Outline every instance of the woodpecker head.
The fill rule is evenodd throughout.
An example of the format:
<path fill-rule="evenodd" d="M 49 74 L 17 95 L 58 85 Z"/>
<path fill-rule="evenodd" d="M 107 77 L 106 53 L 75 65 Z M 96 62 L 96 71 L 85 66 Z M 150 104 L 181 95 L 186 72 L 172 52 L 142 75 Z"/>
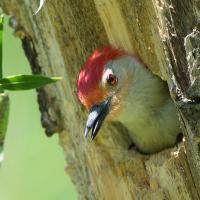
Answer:
<path fill-rule="evenodd" d="M 91 139 L 94 139 L 98 132 L 104 120 L 108 114 L 111 118 L 116 115 L 120 110 L 122 102 L 121 98 L 123 97 L 127 91 L 128 87 L 128 83 L 132 77 L 127 68 L 130 62 L 130 56 L 124 52 L 118 49 L 108 46 L 100 50 L 96 50 L 88 59 L 80 72 L 77 84 L 78 96 L 80 100 L 83 104 L 90 112 L 87 122 L 85 132 L 85 137 L 92 128 Z"/>

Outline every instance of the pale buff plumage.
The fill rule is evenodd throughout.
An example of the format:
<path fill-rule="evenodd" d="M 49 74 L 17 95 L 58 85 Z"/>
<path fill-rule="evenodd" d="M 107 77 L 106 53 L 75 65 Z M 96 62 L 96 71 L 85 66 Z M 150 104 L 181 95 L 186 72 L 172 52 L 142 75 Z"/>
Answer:
<path fill-rule="evenodd" d="M 181 132 L 175 106 L 169 94 L 167 84 L 158 77 L 154 75 L 137 59 L 133 56 L 117 50 L 111 47 L 108 47 L 101 51 L 95 51 L 95 56 L 91 56 L 82 70 L 79 77 L 78 84 L 78 94 L 79 98 L 86 107 L 90 109 L 94 105 L 99 105 L 104 101 L 111 99 L 109 106 L 109 111 L 107 119 L 114 121 L 120 121 L 128 130 L 133 142 L 140 151 L 146 153 L 153 153 L 161 151 L 161 150 L 175 145 L 178 134 Z M 117 77 L 117 85 L 110 85 L 107 78 L 111 73 Z M 93 71 L 95 72 L 97 77 L 92 76 Z M 89 127 L 85 134 L 87 135 L 91 127 Z M 98 69 L 100 73 L 99 77 L 97 71 Z M 91 120 L 87 121 L 90 125 Z"/>

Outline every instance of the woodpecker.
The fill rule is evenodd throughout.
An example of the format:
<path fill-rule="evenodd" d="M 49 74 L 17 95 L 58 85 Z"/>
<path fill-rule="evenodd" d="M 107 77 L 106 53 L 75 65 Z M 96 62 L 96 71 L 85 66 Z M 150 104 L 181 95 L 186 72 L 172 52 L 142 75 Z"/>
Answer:
<path fill-rule="evenodd" d="M 137 57 L 133 55 L 111 46 L 106 46 L 101 49 L 97 49 L 88 59 L 81 69 L 77 83 L 77 90 L 78 98 L 82 103 L 90 112 L 86 125 L 85 138 L 91 130 L 91 139 L 93 140 L 99 131 L 105 118 L 111 121 L 119 121 L 126 127 L 134 144 L 138 150 L 146 154 L 155 153 L 175 145 L 180 132 L 181 132 L 175 106 L 170 96 L 167 84 L 157 76 L 152 73 Z"/>

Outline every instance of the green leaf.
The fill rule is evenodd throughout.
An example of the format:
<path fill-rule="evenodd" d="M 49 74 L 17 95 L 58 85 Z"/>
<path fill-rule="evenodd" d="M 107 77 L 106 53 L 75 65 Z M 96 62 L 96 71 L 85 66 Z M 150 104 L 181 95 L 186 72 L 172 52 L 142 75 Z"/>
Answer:
<path fill-rule="evenodd" d="M 0 82 L 0 90 L 26 90 L 30 89 L 39 88 L 47 84 L 53 83 L 61 79 L 60 77 L 53 77 L 51 78 L 40 75 L 13 75 L 15 76 L 11 76 L 1 79 Z"/>
<path fill-rule="evenodd" d="M 0 164 L 2 163 L 3 159 L 3 150 L 4 142 L 6 135 L 8 123 L 9 113 L 9 99 L 8 94 L 4 93 L 0 93 L 0 117 L 1 115 L 0 120 Z"/>
<path fill-rule="evenodd" d="M 3 44 L 3 26 L 4 18 L 2 14 L 0 14 L 0 78 L 2 78 L 2 66 L 3 62 L 2 64 L 3 60 L 2 61 L 3 58 L 2 52 Z"/>

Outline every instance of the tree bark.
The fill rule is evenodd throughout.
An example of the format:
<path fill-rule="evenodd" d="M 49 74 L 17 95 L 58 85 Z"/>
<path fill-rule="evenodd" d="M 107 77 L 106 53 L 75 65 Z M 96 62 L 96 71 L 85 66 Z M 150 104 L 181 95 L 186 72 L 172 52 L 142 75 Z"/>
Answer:
<path fill-rule="evenodd" d="M 64 150 L 67 162 L 66 170 L 75 184 L 81 199 L 153 199 L 200 199 L 200 93 L 198 89 L 200 85 L 199 76 L 200 54 L 200 37 L 198 21 L 200 14 L 200 2 L 196 0 L 145 0 L 141 1 L 133 0 L 48 0 L 40 12 L 36 16 L 32 14 L 37 9 L 36 1 L 28 0 L 4 0 L 1 4 L 5 12 L 12 16 L 11 23 L 15 30 L 15 34 L 22 39 L 22 43 L 27 57 L 31 64 L 33 73 L 40 73 L 52 76 L 62 76 L 63 80 L 59 83 L 38 90 L 38 97 L 42 118 L 42 123 L 48 135 L 58 131 L 60 138 L 60 143 Z M 145 62 L 152 72 L 167 80 L 172 97 L 176 105 L 185 139 L 179 146 L 153 155 L 144 156 L 135 151 L 129 150 L 130 140 L 125 128 L 119 123 L 105 124 L 101 133 L 93 143 L 84 139 L 83 133 L 86 120 L 86 113 L 83 107 L 78 101 L 76 93 L 76 81 L 81 66 L 94 49 L 107 44 L 111 44 L 128 51 L 136 53 Z"/>

